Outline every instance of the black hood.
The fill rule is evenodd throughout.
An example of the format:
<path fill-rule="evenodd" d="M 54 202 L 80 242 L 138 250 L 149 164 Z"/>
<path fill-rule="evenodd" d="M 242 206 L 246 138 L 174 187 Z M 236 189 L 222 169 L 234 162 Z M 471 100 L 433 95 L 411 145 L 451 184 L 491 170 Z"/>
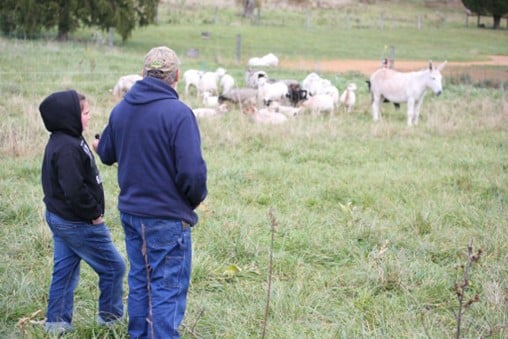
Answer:
<path fill-rule="evenodd" d="M 76 137 L 81 136 L 83 129 L 81 119 L 81 110 L 79 98 L 77 92 L 74 90 L 69 90 L 67 91 L 55 92 L 43 100 L 39 107 L 39 110 L 44 123 L 47 130 L 51 132 L 62 132 Z"/>

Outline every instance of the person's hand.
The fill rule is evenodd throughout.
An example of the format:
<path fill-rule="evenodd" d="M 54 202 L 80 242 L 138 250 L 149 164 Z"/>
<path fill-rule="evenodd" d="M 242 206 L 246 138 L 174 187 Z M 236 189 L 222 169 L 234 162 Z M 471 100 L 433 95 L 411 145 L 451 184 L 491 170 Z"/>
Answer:
<path fill-rule="evenodd" d="M 95 138 L 92 143 L 92 146 L 95 152 L 97 152 L 98 147 L 100 138 L 99 134 L 97 134 L 96 133 Z"/>
<path fill-rule="evenodd" d="M 101 215 L 95 219 L 92 220 L 92 224 L 94 225 L 98 225 L 103 223 L 103 216 Z"/>

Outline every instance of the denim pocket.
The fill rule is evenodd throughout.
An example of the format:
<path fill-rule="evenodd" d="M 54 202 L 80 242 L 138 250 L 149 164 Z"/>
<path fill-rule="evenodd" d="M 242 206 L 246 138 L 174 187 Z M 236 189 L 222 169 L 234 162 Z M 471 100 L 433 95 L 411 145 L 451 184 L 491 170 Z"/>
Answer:
<path fill-rule="evenodd" d="M 164 273 L 163 284 L 164 288 L 179 288 L 181 284 L 181 273 L 183 270 L 184 260 L 183 256 L 175 256 L 167 255 L 164 261 L 164 269 L 163 267 Z"/>
<path fill-rule="evenodd" d="M 159 220 L 150 224 L 145 227 L 145 231 L 147 240 L 153 248 L 158 249 L 164 249 L 170 247 L 174 247 L 179 242 L 182 233 L 181 226 L 178 222 L 162 220 Z"/>

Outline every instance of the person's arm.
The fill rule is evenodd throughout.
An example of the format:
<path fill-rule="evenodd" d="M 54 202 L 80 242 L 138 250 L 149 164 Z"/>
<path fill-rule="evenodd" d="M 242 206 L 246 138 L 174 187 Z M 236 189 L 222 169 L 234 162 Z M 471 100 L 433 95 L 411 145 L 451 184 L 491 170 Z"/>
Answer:
<path fill-rule="evenodd" d="M 202 155 L 201 146 L 201 140 L 199 130 L 194 116 L 189 115 L 189 117 L 183 120 L 178 129 L 175 141 L 175 154 L 177 174 L 176 175 L 176 184 L 179 190 L 188 200 L 192 208 L 196 208 L 206 197 L 207 193 L 207 167 Z"/>
<path fill-rule="evenodd" d="M 101 135 L 93 141 L 92 146 L 98 155 L 101 160 L 101 162 L 107 165 L 113 165 L 117 160 L 116 152 L 113 138 L 111 132 L 111 126 L 112 125 L 108 124 Z"/>

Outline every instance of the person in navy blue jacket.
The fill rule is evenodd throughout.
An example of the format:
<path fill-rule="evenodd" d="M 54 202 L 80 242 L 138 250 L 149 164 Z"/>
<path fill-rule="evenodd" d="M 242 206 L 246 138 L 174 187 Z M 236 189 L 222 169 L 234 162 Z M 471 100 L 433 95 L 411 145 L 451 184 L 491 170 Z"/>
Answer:
<path fill-rule="evenodd" d="M 190 228 L 199 221 L 195 210 L 207 196 L 207 167 L 202 155 L 200 131 L 194 114 L 191 109 L 180 100 L 176 90 L 176 85 L 180 75 L 179 60 L 174 51 L 164 46 L 151 49 L 145 56 L 143 70 L 143 79 L 136 82 L 111 112 L 108 123 L 94 147 L 102 162 L 107 165 L 118 164 L 118 182 L 120 189 L 118 204 L 121 220 L 125 233 L 126 247 L 130 264 L 128 279 L 129 291 L 128 298 L 129 332 L 130 338 L 180 338 L 178 328 L 184 317 L 188 289 L 190 280 L 192 247 Z"/>
<path fill-rule="evenodd" d="M 53 271 L 49 294 L 45 326 L 48 333 L 59 334 L 72 329 L 74 290 L 78 286 L 81 260 L 87 262 L 99 276 L 99 287 L 100 291 L 98 320 L 100 324 L 109 324 L 123 318 L 123 278 L 125 271 L 125 261 L 113 243 L 110 232 L 103 220 L 105 205 L 104 193 L 100 175 L 95 163 L 94 157 L 82 133 L 88 126 L 91 114 L 88 101 L 84 96 L 73 90 L 54 92 L 43 100 L 39 108 L 46 129 L 51 132 L 45 151 L 42 165 L 41 178 L 46 209 L 46 220 L 53 234 L 54 252 Z"/>

